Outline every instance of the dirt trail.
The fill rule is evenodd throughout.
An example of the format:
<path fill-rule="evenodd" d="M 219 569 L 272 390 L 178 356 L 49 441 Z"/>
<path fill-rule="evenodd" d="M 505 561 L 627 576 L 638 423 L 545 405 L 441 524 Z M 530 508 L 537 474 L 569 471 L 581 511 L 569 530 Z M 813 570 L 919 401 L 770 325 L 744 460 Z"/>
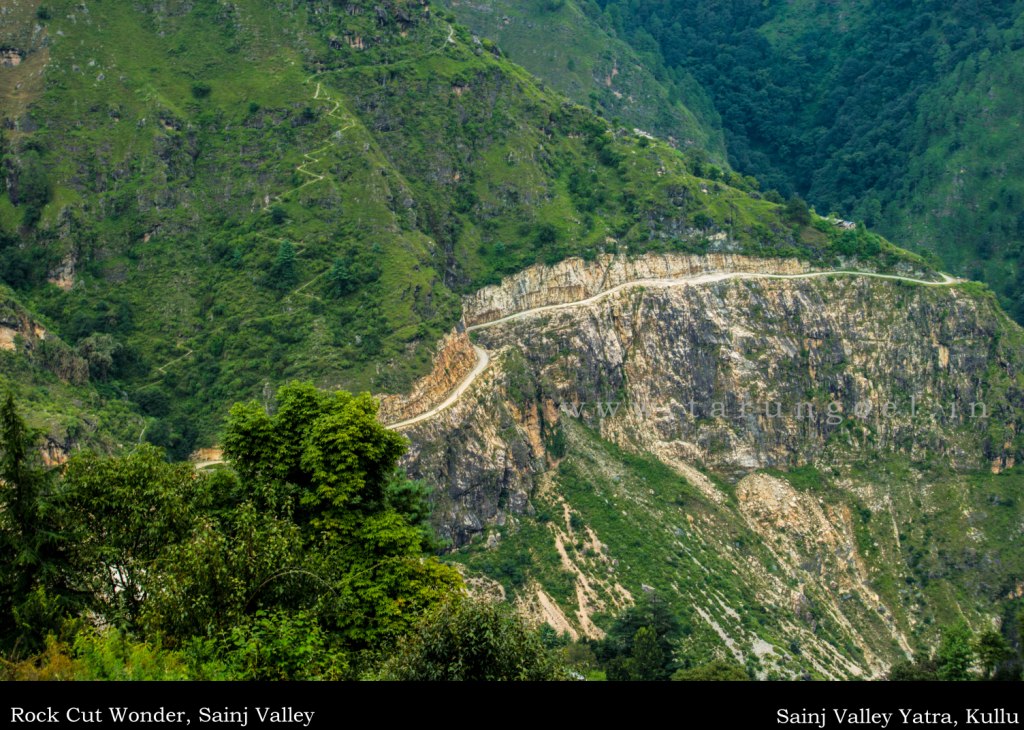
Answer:
<path fill-rule="evenodd" d="M 306 169 L 308 165 L 318 164 L 323 158 L 318 155 L 336 145 L 336 140 L 302 155 L 306 159 L 296 167 L 296 171 L 311 178 L 297 186 L 273 197 L 270 202 L 263 206 L 263 210 L 267 210 L 273 202 L 281 202 L 283 198 L 311 184 L 324 180 L 326 175 Z M 355 126 L 355 120 L 336 114 L 341 106 L 340 102 L 327 95 L 322 89 L 321 83 L 317 82 L 312 100 L 317 101 L 326 101 L 335 105 L 325 114 L 342 122 L 344 126 L 340 127 L 334 132 L 334 136 L 339 139 L 341 134 Z"/>

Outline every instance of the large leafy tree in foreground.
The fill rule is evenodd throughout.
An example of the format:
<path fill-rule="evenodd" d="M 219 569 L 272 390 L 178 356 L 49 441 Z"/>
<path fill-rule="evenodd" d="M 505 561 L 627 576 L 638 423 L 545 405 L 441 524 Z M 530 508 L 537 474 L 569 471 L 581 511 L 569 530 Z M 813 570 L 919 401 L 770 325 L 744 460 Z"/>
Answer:
<path fill-rule="evenodd" d="M 276 412 L 271 415 L 258 403 L 238 404 L 231 411 L 224 440 L 225 452 L 238 473 L 243 493 L 255 495 L 261 509 L 287 514 L 300 529 L 308 558 L 300 567 L 313 586 L 320 584 L 318 611 L 330 629 L 358 648 L 382 646 L 406 631 L 427 609 L 462 586 L 458 572 L 425 555 L 430 536 L 419 523 L 422 508 L 409 505 L 407 484 L 396 473 L 397 462 L 407 446 L 404 438 L 377 422 L 377 403 L 367 394 L 355 396 L 343 391 L 323 392 L 309 384 L 293 383 L 278 391 Z M 294 578 L 291 566 L 283 565 L 260 586 L 261 591 L 277 578 Z"/>
<path fill-rule="evenodd" d="M 232 468 L 199 473 L 189 464 L 168 464 L 159 449 L 145 445 L 119 457 L 80 453 L 69 460 L 60 479 L 51 479 L 31 463 L 36 448 L 10 398 L 0 409 L 0 519 L 0 610 L 0 649 L 13 660 L 40 649 L 47 634 L 56 634 L 70 647 L 102 647 L 89 655 L 105 655 L 117 635 L 175 652 L 193 676 L 270 679 L 350 677 L 372 671 L 385 652 L 433 607 L 463 592 L 459 574 L 431 555 L 432 537 L 424 522 L 424 491 L 396 470 L 406 440 L 377 422 L 376 403 L 367 395 L 320 391 L 310 384 L 293 383 L 280 390 L 273 410 L 252 402 L 233 407 L 223 442 Z"/>

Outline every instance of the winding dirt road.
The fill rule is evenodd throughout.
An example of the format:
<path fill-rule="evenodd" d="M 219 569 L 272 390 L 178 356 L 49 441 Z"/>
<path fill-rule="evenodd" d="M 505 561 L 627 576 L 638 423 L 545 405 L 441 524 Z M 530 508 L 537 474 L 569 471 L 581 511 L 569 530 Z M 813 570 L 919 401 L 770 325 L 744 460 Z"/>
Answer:
<path fill-rule="evenodd" d="M 622 291 L 633 288 L 670 288 L 680 286 L 694 286 L 730 280 L 747 280 L 766 279 L 770 280 L 807 279 L 837 276 L 853 276 L 897 281 L 926 286 L 950 286 L 966 281 L 940 272 L 941 281 L 929 281 L 896 275 L 848 270 L 828 270 L 794 274 L 775 274 L 748 272 L 719 272 L 680 277 L 656 279 L 643 279 L 626 282 L 602 291 L 590 297 L 576 301 L 542 306 L 518 312 L 486 322 L 465 327 L 470 332 L 492 327 L 505 323 L 562 310 L 591 306 Z M 389 429 L 402 430 L 433 418 L 456 403 L 489 366 L 491 358 L 485 349 L 477 345 L 473 345 L 477 360 L 473 369 L 448 395 L 441 403 L 414 417 L 395 423 L 385 424 Z M 207 468 L 224 462 L 222 460 L 197 462 L 196 468 Z"/>
<path fill-rule="evenodd" d="M 393 424 L 388 424 L 388 428 L 396 430 L 408 427 L 433 417 L 454 404 L 476 379 L 480 376 L 490 363 L 489 353 L 480 346 L 472 345 L 477 357 L 477 361 L 473 369 L 464 380 L 460 382 L 444 401 L 437 406 L 415 417 Z"/>
<path fill-rule="evenodd" d="M 773 274 L 749 272 L 720 272 L 681 277 L 657 279 L 642 279 L 623 283 L 600 292 L 588 298 L 571 302 L 542 306 L 514 313 L 488 322 L 467 326 L 465 331 L 470 332 L 492 327 L 509 322 L 562 310 L 591 306 L 622 291 L 633 288 L 670 288 L 680 286 L 693 286 L 731 280 L 777 279 L 806 279 L 836 276 L 855 276 L 899 281 L 928 286 L 949 286 L 964 281 L 941 272 L 942 281 L 929 281 L 896 275 L 848 270 L 831 270 L 794 274 Z M 386 425 L 390 429 L 401 430 L 434 417 L 454 404 L 486 369 L 490 362 L 489 354 L 481 347 L 473 345 L 477 358 L 477 363 L 473 369 L 440 404 L 412 418 Z"/>

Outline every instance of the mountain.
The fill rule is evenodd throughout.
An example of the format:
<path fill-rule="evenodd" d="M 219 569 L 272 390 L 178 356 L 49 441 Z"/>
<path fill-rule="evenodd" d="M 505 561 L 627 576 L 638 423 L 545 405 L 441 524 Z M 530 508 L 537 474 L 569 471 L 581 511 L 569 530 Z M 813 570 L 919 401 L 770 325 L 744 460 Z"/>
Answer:
<path fill-rule="evenodd" d="M 760 677 L 875 677 L 910 652 L 928 651 L 938 628 L 964 616 L 977 626 L 1014 612 L 1024 566 L 1014 540 L 1022 519 L 1019 502 L 1022 398 L 1022 330 L 972 284 L 830 272 L 795 260 L 664 254 L 534 267 L 464 300 L 464 315 L 473 343 L 489 356 L 488 366 L 450 407 L 403 428 L 414 445 L 405 463 L 410 475 L 445 488 L 436 498 L 434 525 L 457 548 L 454 558 L 498 581 L 500 591 L 543 620 L 575 636 L 603 637 L 617 613 L 649 593 L 667 601 L 684 623 L 683 656 L 698 665 L 727 655 Z M 454 356 L 442 358 L 439 375 L 460 367 Z M 470 343 L 453 338 L 446 352 L 465 351 Z"/>
<path fill-rule="evenodd" d="M 536 262 L 622 250 L 708 249 L 722 230 L 743 250 L 811 255 L 826 237 L 808 226 L 792 224 L 781 207 L 759 196 L 753 181 L 609 123 L 539 84 L 488 41 L 475 38 L 445 15 L 418 3 L 309 3 L 293 10 L 289 4 L 253 0 L 225 5 L 214 2 L 139 3 L 132 6 L 18 3 L 8 9 L 6 78 L 17 99 L 5 105 L 4 180 L 0 211 L 5 279 L 45 326 L 75 349 L 91 336 L 108 335 L 120 356 L 96 381 L 145 419 L 145 437 L 182 457 L 198 445 L 213 445 L 227 405 L 295 377 L 350 389 L 399 390 L 428 369 L 435 341 L 457 320 L 460 295 Z"/>
<path fill-rule="evenodd" d="M 935 643 L 940 629 L 961 617 L 975 627 L 1010 626 L 1021 597 L 1019 470 L 1024 356 L 1022 334 L 986 287 L 943 275 L 927 260 L 850 221 L 815 215 L 797 196 L 786 200 L 736 170 L 766 170 L 714 162 L 714 130 L 674 94 L 683 72 L 645 72 L 615 37 L 637 43 L 607 5 L 608 27 L 581 21 L 571 49 L 607 41 L 624 83 L 622 121 L 609 121 L 551 87 L 583 95 L 609 56 L 543 83 L 449 13 L 414 1 L 140 0 L 129 4 L 17 1 L 2 8 L 2 188 L 0 192 L 0 378 L 29 406 L 28 420 L 46 433 L 52 462 L 81 447 L 114 453 L 146 441 L 164 447 L 172 460 L 219 445 L 229 405 L 251 399 L 249 427 L 274 410 L 277 388 L 293 379 L 380 395 L 379 421 L 409 436 L 405 470 L 431 487 L 432 524 L 475 590 L 494 592 L 568 635 L 599 637 L 645 598 L 669 608 L 680 624 L 674 662 L 688 668 L 728 656 L 761 677 L 868 677 Z M 573 19 L 592 4 L 556 3 L 508 11 L 509 17 Z M 303 464 L 282 467 L 270 449 L 283 494 L 293 495 Z M 769 2 L 756 22 L 790 18 Z M 508 47 L 527 64 L 533 56 L 508 35 Z M 723 112 L 727 143 L 733 144 L 735 114 Z M 692 146 L 671 132 L 678 124 L 694 133 Z M 165 470 L 187 483 L 190 467 Z"/>
<path fill-rule="evenodd" d="M 499 0 L 484 3 L 452 0 L 445 3 L 458 19 L 480 36 L 494 40 L 509 58 L 578 103 L 588 106 L 606 119 L 616 119 L 670 141 L 677 146 L 695 148 L 707 152 L 711 160 L 721 164 L 727 159 L 720 120 L 706 93 L 690 75 L 677 69 L 674 75 L 661 63 L 657 53 L 645 53 L 619 39 L 609 23 L 600 23 L 600 16 L 587 12 L 573 0 L 514 2 Z"/>
<path fill-rule="evenodd" d="M 653 63 L 692 74 L 709 94 L 724 127 L 730 164 L 738 170 L 756 176 L 765 188 L 803 195 L 821 211 L 838 211 L 918 250 L 936 252 L 951 269 L 987 281 L 1018 320 L 1022 317 L 1020 264 L 1022 160 L 1016 137 L 1022 110 L 1019 93 L 1024 43 L 1024 5 L 1019 2 L 890 3 L 745 0 L 725 6 L 702 0 L 660 2 L 611 0 L 586 6 L 633 46 L 661 54 Z"/>

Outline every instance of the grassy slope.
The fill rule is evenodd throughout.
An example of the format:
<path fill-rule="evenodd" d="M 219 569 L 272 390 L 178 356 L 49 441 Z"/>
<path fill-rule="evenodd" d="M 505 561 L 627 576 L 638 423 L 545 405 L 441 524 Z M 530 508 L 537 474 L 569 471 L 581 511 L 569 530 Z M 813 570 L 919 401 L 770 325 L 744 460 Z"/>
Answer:
<path fill-rule="evenodd" d="M 76 284 L 69 292 L 44 283 L 45 271 L 16 280 L 22 299 L 72 346 L 98 331 L 114 336 L 128 364 L 110 373 L 110 392 L 123 393 L 149 419 L 146 436 L 182 456 L 198 444 L 211 443 L 228 403 L 257 395 L 289 378 L 312 377 L 322 386 L 398 391 L 427 368 L 434 342 L 458 318 L 458 296 L 532 263 L 609 250 L 710 250 L 712 232 L 728 231 L 733 250 L 834 260 L 827 233 L 793 226 L 778 206 L 758 196 L 752 181 L 608 124 L 548 89 L 444 16 L 414 3 L 378 22 L 371 3 L 353 3 L 353 14 L 326 2 L 302 5 L 256 0 L 227 5 L 205 0 L 193 3 L 80 6 L 70 2 L 50 3 L 48 66 L 25 133 L 10 136 L 5 161 L 12 183 L 0 196 L 0 228 L 9 237 L 4 256 L 37 250 L 35 269 L 73 264 Z M 21 191 L 32 170 L 45 176 L 49 198 L 33 227 Z M 285 241 L 294 250 L 294 266 L 276 264 Z"/>
<path fill-rule="evenodd" d="M 553 3 L 543 1 L 517 2 L 494 0 L 484 3 L 449 0 L 446 4 L 461 22 L 482 36 L 494 39 L 511 59 L 573 100 L 590 107 L 608 119 L 618 118 L 628 125 L 648 131 L 662 138 L 672 138 L 681 146 L 703 149 L 716 161 L 725 162 L 725 144 L 718 117 L 706 95 L 689 76 L 676 84 L 668 80 L 663 70 L 656 75 L 640 54 L 585 12 L 572 0 Z"/>

